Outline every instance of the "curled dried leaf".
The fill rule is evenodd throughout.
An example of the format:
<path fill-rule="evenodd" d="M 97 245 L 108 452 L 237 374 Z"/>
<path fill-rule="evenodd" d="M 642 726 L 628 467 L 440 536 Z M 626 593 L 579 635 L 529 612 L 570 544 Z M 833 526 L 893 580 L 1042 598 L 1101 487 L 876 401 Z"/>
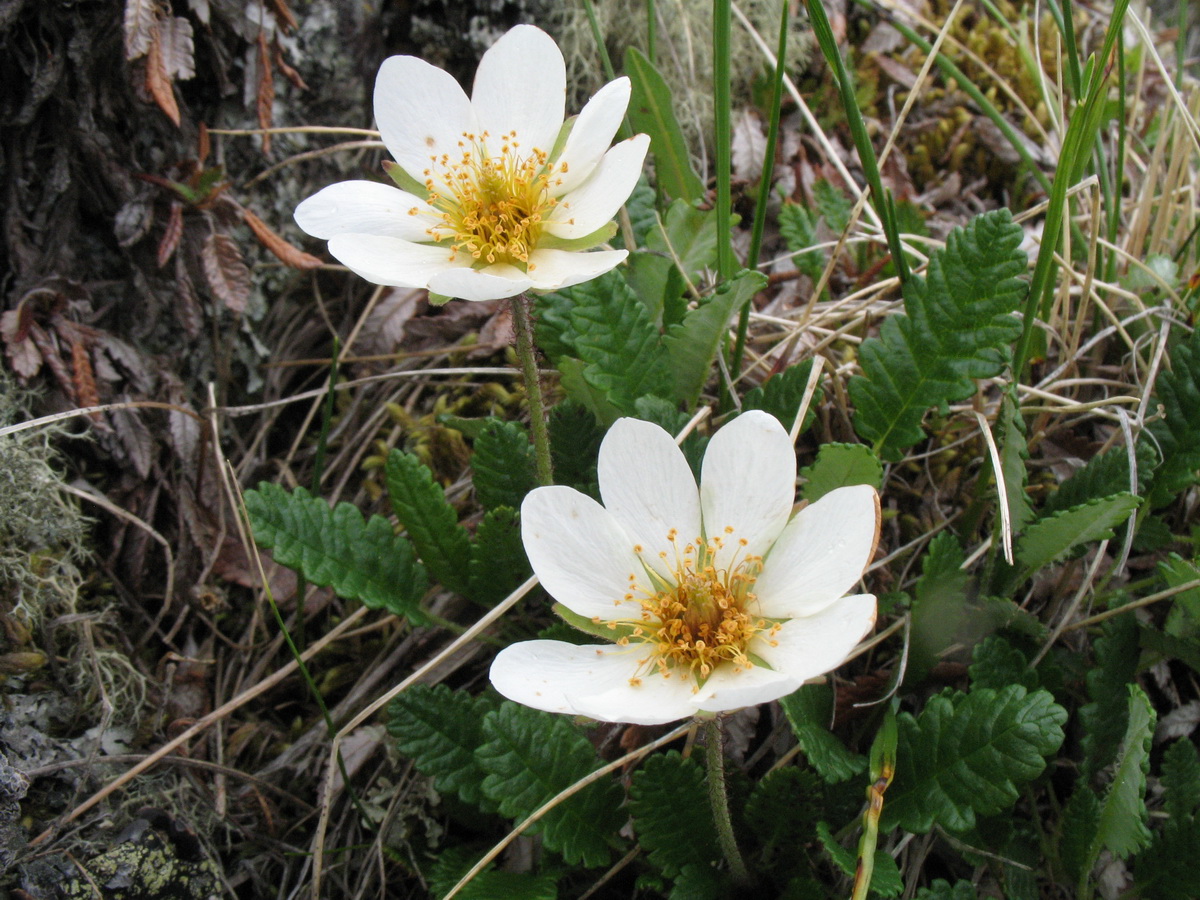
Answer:
<path fill-rule="evenodd" d="M 268 48 L 266 34 L 261 30 L 258 35 L 258 82 L 256 96 L 257 115 L 259 127 L 265 131 L 261 136 L 263 154 L 269 154 L 271 147 L 271 134 L 266 130 L 272 128 L 274 94 L 272 60 Z"/>
<path fill-rule="evenodd" d="M 213 233 L 206 241 L 200 254 L 206 278 L 213 293 L 227 308 L 236 313 L 244 312 L 251 288 L 250 273 L 235 242 L 225 234 Z"/>
<path fill-rule="evenodd" d="M 30 330 L 33 325 L 31 312 L 25 304 L 21 304 L 15 309 L 0 314 L 0 338 L 4 340 L 6 353 L 13 371 L 24 381 L 37 374 L 43 363 L 42 356 L 30 334 Z"/>
<path fill-rule="evenodd" d="M 157 0 L 126 0 L 124 15 L 124 41 L 127 60 L 134 60 L 148 52 L 161 11 Z"/>
<path fill-rule="evenodd" d="M 178 246 L 183 230 L 182 202 L 176 200 L 171 203 L 166 226 L 164 233 L 159 243 L 157 253 L 157 264 L 160 269 L 168 262 Z"/>
<path fill-rule="evenodd" d="M 160 30 L 156 24 L 152 31 L 150 43 L 146 56 L 146 67 L 145 86 L 164 114 L 179 128 L 181 122 L 180 112 L 174 95 L 172 83 L 165 66 L 162 51 Z"/>
<path fill-rule="evenodd" d="M 244 220 L 264 247 L 287 265 L 303 270 L 317 268 L 323 264 L 320 259 L 296 247 L 274 231 L 257 215 L 245 208 L 241 212 Z"/>
<path fill-rule="evenodd" d="M 195 75 L 194 60 L 193 33 L 191 23 L 185 18 L 174 16 L 163 19 L 160 28 L 161 37 L 160 46 L 165 71 L 169 79 L 190 80 Z"/>

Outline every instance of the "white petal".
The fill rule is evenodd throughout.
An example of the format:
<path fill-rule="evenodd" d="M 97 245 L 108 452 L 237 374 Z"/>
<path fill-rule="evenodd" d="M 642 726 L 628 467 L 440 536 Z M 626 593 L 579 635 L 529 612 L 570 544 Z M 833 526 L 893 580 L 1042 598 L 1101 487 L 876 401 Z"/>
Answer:
<path fill-rule="evenodd" d="M 603 157 L 588 180 L 577 189 L 561 197 L 546 223 L 547 232 L 565 239 L 574 239 L 591 234 L 613 219 L 619 209 L 626 201 L 637 183 L 649 144 L 648 135 L 637 135 L 612 147 Z"/>
<path fill-rule="evenodd" d="M 588 102 L 575 120 L 564 147 L 556 163 L 566 164 L 567 170 L 553 192 L 554 196 L 560 196 L 573 190 L 588 178 L 609 148 L 626 112 L 631 92 L 630 79 L 621 77 L 601 88 Z"/>
<path fill-rule="evenodd" d="M 754 410 L 742 414 L 717 431 L 707 447 L 702 467 L 700 495 L 706 540 L 720 538 L 725 546 L 716 555 L 717 569 L 728 567 L 734 556 L 764 555 L 785 527 L 795 498 L 796 457 L 789 436 L 777 420 L 765 412 Z"/>
<path fill-rule="evenodd" d="M 629 255 L 626 250 L 571 251 L 554 249 L 534 250 L 530 257 L 531 267 L 529 273 L 533 289 L 547 291 L 564 288 L 590 280 L 610 270 L 621 263 Z"/>
<path fill-rule="evenodd" d="M 498 264 L 479 270 L 464 267 L 445 271 L 433 276 L 427 285 L 431 291 L 445 296 L 474 301 L 492 300 L 515 296 L 530 288 L 534 282 L 522 272 L 510 265 Z"/>
<path fill-rule="evenodd" d="M 627 534 L 643 548 L 640 554 L 644 562 L 670 581 L 678 551 L 700 536 L 701 521 L 699 496 L 695 480 L 683 454 L 667 432 L 655 424 L 630 418 L 621 418 L 611 427 L 600 446 L 597 469 L 601 496 L 605 506 Z M 678 533 L 674 545 L 667 537 L 672 529 Z"/>
<path fill-rule="evenodd" d="M 598 616 L 605 621 L 639 616 L 642 607 L 634 600 L 626 600 L 631 583 L 646 582 L 645 571 L 633 550 L 634 539 L 625 533 L 612 515 L 588 496 L 566 486 L 547 486 L 532 490 L 522 502 L 521 517 L 522 540 L 531 565 L 547 592 L 575 613 L 590 618 Z"/>
<path fill-rule="evenodd" d="M 407 173 L 421 182 L 425 181 L 424 171 L 430 167 L 431 157 L 449 154 L 456 160 L 461 151 L 457 145 L 464 133 L 475 133 L 479 130 L 470 100 L 452 76 L 423 60 L 409 56 L 394 56 L 385 60 L 379 70 L 374 89 L 374 114 L 383 140 L 389 152 Z"/>
<path fill-rule="evenodd" d="M 466 263 L 451 261 L 449 244 L 415 243 L 398 238 L 369 234 L 341 233 L 329 238 L 329 250 L 332 255 L 357 274 L 374 284 L 410 287 L 426 287 L 431 275 Z"/>
<path fill-rule="evenodd" d="M 643 676 L 637 688 L 629 683 L 637 673 L 641 648 L 607 645 L 578 646 L 556 641 L 538 640 L 511 645 L 500 652 L 492 664 L 490 675 L 493 684 L 500 693 L 514 701 L 545 711 L 582 715 L 608 722 L 628 722 L 647 725 L 665 723 L 693 715 L 695 708 L 691 682 L 678 676 L 666 679 L 656 674 Z"/>
<path fill-rule="evenodd" d="M 697 709 L 715 712 L 738 709 L 770 701 L 791 693 L 802 684 L 790 675 L 759 666 L 754 666 L 737 670 L 731 665 L 725 664 L 715 670 L 694 700 Z"/>
<path fill-rule="evenodd" d="M 507 32 L 483 55 L 476 73 L 471 101 L 481 129 L 489 133 L 489 153 L 499 152 L 495 140 L 515 131 L 522 157 L 535 148 L 549 153 L 564 121 L 566 75 L 563 57 L 554 41 L 543 31 L 531 25 L 519 25 Z"/>
<path fill-rule="evenodd" d="M 773 669 L 794 679 L 798 684 L 837 668 L 873 626 L 876 618 L 876 597 L 865 594 L 847 596 L 813 615 L 789 620 L 771 639 L 776 643 L 772 647 L 765 637 L 755 637 L 749 649 L 770 664 Z"/>
<path fill-rule="evenodd" d="M 774 618 L 788 618 L 815 613 L 846 593 L 859 581 L 874 552 L 879 533 L 879 503 L 877 493 L 869 485 L 839 487 L 797 513 L 772 548 L 755 588 L 762 614 Z"/>
<path fill-rule="evenodd" d="M 308 234 L 325 240 L 342 233 L 372 234 L 421 242 L 429 241 L 428 228 L 439 223 L 436 212 L 424 200 L 390 185 L 367 181 L 347 181 L 330 185 L 300 203 L 295 212 L 296 223 Z"/>

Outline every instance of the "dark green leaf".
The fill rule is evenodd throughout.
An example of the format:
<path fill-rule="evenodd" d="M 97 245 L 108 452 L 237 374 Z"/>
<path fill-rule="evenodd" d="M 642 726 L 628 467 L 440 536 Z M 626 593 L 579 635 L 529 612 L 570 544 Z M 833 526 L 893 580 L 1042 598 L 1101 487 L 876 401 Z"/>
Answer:
<path fill-rule="evenodd" d="M 748 825 L 757 835 L 766 857 L 789 872 L 804 870 L 804 858 L 796 854 L 796 848 L 805 846 L 813 839 L 817 822 L 822 814 L 823 784 L 815 772 L 792 766 L 771 770 L 755 786 L 746 806 L 744 817 Z"/>
<path fill-rule="evenodd" d="M 854 204 L 841 190 L 825 179 L 821 179 L 814 183 L 813 189 L 814 197 L 817 208 L 829 227 L 834 233 L 839 234 L 847 229 Z"/>
<path fill-rule="evenodd" d="M 469 535 L 459 524 L 457 512 L 446 500 L 442 487 L 434 481 L 432 472 L 414 455 L 394 448 L 389 455 L 386 468 L 386 477 L 390 501 L 400 523 L 406 530 L 421 559 L 434 577 L 447 589 L 462 594 L 466 589 L 466 575 L 470 556 Z"/>
<path fill-rule="evenodd" d="M 1164 408 L 1164 417 L 1149 424 L 1148 428 L 1162 455 L 1162 465 L 1155 474 L 1150 492 L 1151 508 L 1157 508 L 1175 500 L 1185 489 L 1196 482 L 1196 474 L 1200 466 L 1200 328 L 1188 337 L 1175 343 L 1170 349 L 1171 368 L 1161 372 L 1156 383 L 1156 400 Z"/>
<path fill-rule="evenodd" d="M 1035 690 L 1040 686 L 1037 672 L 1029 669 L 1026 655 L 1002 637 L 993 635 L 986 638 L 974 647 L 972 654 L 973 661 L 969 669 L 972 689 L 983 688 L 999 689 L 1011 684 L 1020 684 L 1028 690 Z"/>
<path fill-rule="evenodd" d="M 370 609 L 382 609 L 420 623 L 427 619 L 419 604 L 428 586 L 424 568 L 417 562 L 408 541 L 396 535 L 387 520 L 377 515 L 365 521 L 360 511 L 346 502 L 331 509 L 324 500 L 312 496 L 302 487 L 290 493 L 279 486 L 265 482 L 245 494 L 247 512 L 255 538 L 262 546 L 273 549 L 275 560 L 300 572 L 310 583 L 331 587 L 342 598 L 360 601 Z"/>
<path fill-rule="evenodd" d="M 713 361 L 722 337 L 727 332 L 732 316 L 759 290 L 766 285 L 766 278 L 759 273 L 743 270 L 722 285 L 715 294 L 687 313 L 682 322 L 668 327 L 663 341 L 674 376 L 674 392 L 670 395 L 690 408 L 695 405 L 703 388 L 711 373 Z"/>
<path fill-rule="evenodd" d="M 629 47 L 624 55 L 625 71 L 632 83 L 632 93 L 628 113 L 634 131 L 648 134 L 651 139 L 651 150 L 654 154 L 656 175 L 659 186 L 670 196 L 691 202 L 703 197 L 704 186 L 691 167 L 686 144 L 674 112 L 675 105 L 669 87 L 648 59 L 637 48 Z"/>
<path fill-rule="evenodd" d="M 1081 778 L 1062 813 L 1061 824 L 1062 831 L 1059 844 L 1060 862 L 1075 885 L 1091 870 L 1094 859 L 1090 852 L 1098 831 L 1100 812 L 1100 800 L 1090 785 Z"/>
<path fill-rule="evenodd" d="M 490 418 L 475 442 L 471 462 L 475 492 L 480 504 L 490 510 L 503 506 L 518 509 L 527 492 L 537 486 L 533 448 L 524 427 L 518 422 Z"/>
<path fill-rule="evenodd" d="M 1084 466 L 1073 473 L 1048 499 L 1042 511 L 1043 517 L 1095 500 L 1124 492 L 1131 493 L 1129 455 L 1125 447 L 1117 447 L 1105 453 L 1097 455 Z M 1157 462 L 1157 454 L 1151 441 L 1139 441 L 1136 446 L 1136 458 L 1138 478 L 1138 493 L 1142 492 L 1149 481 Z"/>
<path fill-rule="evenodd" d="M 434 779 L 434 787 L 443 794 L 456 793 L 464 802 L 494 812 L 496 805 L 484 797 L 480 789 L 485 773 L 475 761 L 473 753 L 483 742 L 482 720 L 485 714 L 496 707 L 496 703 L 484 697 L 473 697 L 462 691 L 453 690 L 444 685 L 430 686 L 418 684 L 399 694 L 389 706 L 388 732 L 396 738 L 399 753 L 412 758 L 421 773 Z"/>
<path fill-rule="evenodd" d="M 812 503 L 839 487 L 864 484 L 879 488 L 882 482 L 882 466 L 877 456 L 866 445 L 841 443 L 825 443 L 819 448 L 817 458 L 812 466 L 802 468 L 799 475 L 806 480 L 801 489 L 802 498 Z"/>
<path fill-rule="evenodd" d="M 750 390 L 743 399 L 742 406 L 743 410 L 759 409 L 773 414 L 790 433 L 801 405 L 813 364 L 809 358 L 770 377 L 762 384 Z M 801 432 L 807 429 L 814 417 L 816 403 L 811 403 Z"/>
<path fill-rule="evenodd" d="M 718 217 L 715 209 L 700 209 L 682 200 L 675 200 L 669 207 L 660 225 L 648 231 L 646 243 L 646 248 L 671 260 L 688 284 L 695 286 L 700 276 L 715 265 L 716 258 Z"/>
<path fill-rule="evenodd" d="M 1021 533 L 1034 514 L 1026 488 L 1028 477 L 1026 462 L 1028 455 L 1024 421 L 1011 395 L 1006 393 L 1002 400 L 996 426 L 996 439 L 1000 449 L 1001 466 L 1004 477 L 1011 528 L 1014 533 Z"/>
<path fill-rule="evenodd" d="M 1200 752 L 1191 740 L 1185 738 L 1174 741 L 1164 754 L 1162 768 L 1162 784 L 1164 789 L 1166 810 L 1173 819 L 1184 819 L 1195 814 L 1200 805 Z"/>
<path fill-rule="evenodd" d="M 623 232 L 619 231 L 611 243 L 614 248 L 627 249 L 632 253 L 636 248 L 644 246 L 647 235 L 657 222 L 656 199 L 655 191 L 643 173 L 625 204 L 634 238 L 635 246 L 625 247 Z"/>
<path fill-rule="evenodd" d="M 973 885 L 967 881 L 957 881 L 953 885 L 942 879 L 935 879 L 928 888 L 921 888 L 916 895 L 916 900 L 976 900 L 977 895 Z"/>
<path fill-rule="evenodd" d="M 910 660 L 906 683 L 917 683 L 935 665 L 944 649 L 955 641 L 965 617 L 966 590 L 970 579 L 968 573 L 962 569 L 963 553 L 953 535 L 945 530 L 936 535 L 931 542 L 922 564 L 922 576 L 914 587 Z"/>
<path fill-rule="evenodd" d="M 883 323 L 879 337 L 865 340 L 859 349 L 863 375 L 852 378 L 848 388 L 856 408 L 855 429 L 865 440 L 872 441 L 884 459 L 898 459 L 904 450 L 923 439 L 922 418 L 930 407 L 940 408 L 974 394 L 976 379 L 994 377 L 1004 369 L 1008 347 L 1020 335 L 1020 323 L 1013 315 L 1027 289 L 1019 277 L 1025 272 L 1026 256 L 1020 246 L 1024 233 L 1006 208 L 979 216 L 948 236 L 946 249 L 932 253 L 925 280 L 915 276 L 905 283 L 905 314 L 890 315 Z"/>
<path fill-rule="evenodd" d="M 1010 807 L 1018 799 L 1018 788 L 1043 772 L 1046 756 L 1055 752 L 1063 742 L 1067 714 L 1046 690 L 1029 693 L 1017 684 L 1000 690 L 978 689 L 967 695 L 945 693 L 932 697 L 917 719 L 905 712 L 898 715 L 899 737 L 896 777 L 887 794 L 880 831 L 898 827 L 917 833 L 926 833 L 936 825 L 958 832 L 973 827 L 977 815 L 991 816 Z"/>
<path fill-rule="evenodd" d="M 525 818 L 547 802 L 600 766 L 591 744 L 568 718 L 539 711 L 505 701 L 499 709 L 488 713 L 483 722 L 485 742 L 475 753 L 476 762 L 488 773 L 482 784 L 483 794 L 497 803 L 502 814 L 517 821 Z M 595 867 L 607 864 L 624 818 L 621 808 L 621 791 L 612 779 L 600 779 L 551 809 L 530 830 L 543 832 L 546 847 L 560 854 L 569 863 Z"/>
<path fill-rule="evenodd" d="M 1086 674 L 1088 690 L 1092 702 L 1079 708 L 1079 718 L 1085 730 L 1082 739 L 1083 757 L 1081 765 L 1082 778 L 1089 781 L 1113 761 L 1120 739 L 1126 728 L 1128 704 L 1125 686 L 1134 680 L 1139 657 L 1137 625 L 1132 613 L 1109 620 L 1104 627 L 1104 636 L 1094 642 L 1096 661 Z"/>
<path fill-rule="evenodd" d="M 1193 587 L 1176 593 L 1171 599 L 1171 605 L 1164 628 L 1167 633 L 1180 638 L 1200 636 L 1200 588 Z M 1160 562 L 1158 566 L 1159 572 L 1169 588 L 1178 588 L 1200 578 L 1200 567 L 1176 554 L 1171 554 L 1167 559 Z"/>
<path fill-rule="evenodd" d="M 816 771 L 829 783 L 844 781 L 865 771 L 867 762 L 866 758 L 849 750 L 829 729 L 832 713 L 833 696 L 829 685 L 804 685 L 779 701 L 801 748 Z"/>
<path fill-rule="evenodd" d="M 1127 727 L 1116 760 L 1116 768 L 1108 791 L 1101 804 L 1096 837 L 1093 841 L 1090 857 L 1093 861 L 1103 848 L 1122 859 L 1139 850 L 1150 841 L 1150 833 L 1146 824 L 1148 815 L 1145 803 L 1146 777 L 1149 767 L 1149 756 L 1156 717 L 1148 699 L 1137 685 L 1129 684 L 1128 691 Z"/>
<path fill-rule="evenodd" d="M 881 848 L 876 851 L 871 875 L 870 888 L 871 893 L 880 897 L 889 898 L 898 896 L 903 892 L 904 886 L 896 862 L 890 854 Z M 817 835 L 835 865 L 847 876 L 853 876 L 856 870 L 857 858 L 854 852 L 839 845 L 826 822 L 820 822 L 817 826 Z"/>
<path fill-rule="evenodd" d="M 1169 820 L 1155 836 L 1149 848 L 1134 859 L 1135 881 L 1140 892 L 1138 896 L 1153 900 L 1196 900 L 1200 895 L 1200 867 L 1196 863 L 1196 852 L 1200 844 L 1200 819 Z"/>
<path fill-rule="evenodd" d="M 605 433 L 594 418 L 582 405 L 568 399 L 555 405 L 550 414 L 548 424 L 554 473 L 556 483 L 567 485 L 598 499 L 596 467 L 599 447 Z"/>
<path fill-rule="evenodd" d="M 639 844 L 648 855 L 649 861 L 667 877 L 675 879 L 688 864 L 706 867 L 721 857 L 711 813 L 706 798 L 704 769 L 692 759 L 685 759 L 676 751 L 650 756 L 634 774 L 630 787 L 629 811 L 633 818 Z"/>
<path fill-rule="evenodd" d="M 820 218 L 815 212 L 792 202 L 784 202 L 779 214 L 779 224 L 780 232 L 793 256 L 793 260 L 798 270 L 809 277 L 815 283 L 823 273 L 826 263 L 826 252 L 820 249 L 811 249 L 818 242 L 816 229 Z"/>
<path fill-rule="evenodd" d="M 479 873 L 454 896 L 463 900 L 558 900 L 557 872 L 532 873 L 495 870 L 492 864 Z M 444 897 L 450 891 L 474 864 L 475 855 L 462 846 L 441 847 L 429 875 L 431 897 Z"/>
<path fill-rule="evenodd" d="M 471 550 L 468 598 L 489 607 L 499 603 L 530 576 L 531 570 L 522 543 L 518 513 L 510 507 L 498 507 L 488 512 L 476 531 L 476 538 Z"/>

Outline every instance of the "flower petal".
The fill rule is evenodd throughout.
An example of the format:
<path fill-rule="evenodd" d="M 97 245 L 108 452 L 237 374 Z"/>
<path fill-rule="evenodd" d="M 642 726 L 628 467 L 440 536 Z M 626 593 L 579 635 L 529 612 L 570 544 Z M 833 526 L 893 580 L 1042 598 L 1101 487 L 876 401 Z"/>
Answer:
<path fill-rule="evenodd" d="M 800 682 L 789 674 L 759 666 L 754 666 L 737 670 L 732 665 L 726 664 L 715 670 L 693 701 L 697 709 L 715 712 L 738 709 L 774 700 L 791 693 L 800 686 Z"/>
<path fill-rule="evenodd" d="M 431 275 L 466 263 L 450 260 L 450 249 L 448 245 L 416 243 L 389 236 L 352 233 L 341 233 L 329 238 L 329 250 L 332 255 L 357 274 L 374 284 L 411 287 L 426 287 Z"/>
<path fill-rule="evenodd" d="M 613 219 L 619 209 L 628 198 L 638 180 L 649 144 L 649 137 L 642 133 L 612 147 L 597 164 L 590 178 L 577 189 L 562 197 L 545 224 L 546 232 L 564 239 L 573 239 L 588 236 Z"/>
<path fill-rule="evenodd" d="M 737 417 L 716 432 L 707 447 L 702 467 L 700 494 L 706 540 L 721 538 L 725 544 L 715 557 L 717 569 L 728 568 L 735 555 L 764 555 L 786 525 L 795 497 L 796 457 L 790 438 L 777 419 L 765 412 L 752 410 Z"/>
<path fill-rule="evenodd" d="M 548 291 L 571 286 L 594 278 L 610 270 L 621 263 L 629 255 L 627 250 L 615 250 L 573 251 L 553 249 L 541 249 L 530 254 L 530 269 L 528 277 L 532 280 L 532 287 L 537 290 Z"/>
<path fill-rule="evenodd" d="M 434 275 L 429 279 L 428 286 L 431 291 L 445 296 L 473 301 L 495 300 L 518 295 L 532 286 L 532 280 L 518 269 L 510 265 L 496 264 L 480 270 L 465 267 L 446 270 Z"/>
<path fill-rule="evenodd" d="M 564 59 L 556 44 L 545 32 L 531 25 L 518 25 L 507 32 L 484 54 L 476 72 L 471 101 L 482 131 L 487 131 L 493 141 L 514 131 L 521 150 L 527 152 L 536 148 L 549 154 L 564 120 L 566 80 Z M 496 147 L 489 147 L 489 152 L 496 153 Z"/>
<path fill-rule="evenodd" d="M 597 469 L 601 496 L 605 507 L 627 534 L 643 548 L 640 555 L 644 563 L 672 582 L 673 565 L 680 549 L 700 536 L 701 521 L 699 496 L 694 477 L 684 455 L 667 432 L 655 424 L 631 418 L 621 418 L 611 427 L 600 446 Z M 667 536 L 673 530 L 679 533 L 674 544 Z"/>
<path fill-rule="evenodd" d="M 373 102 L 376 122 L 388 151 L 409 175 L 424 183 L 431 159 L 448 153 L 455 161 L 461 153 L 458 144 L 464 133 L 477 133 L 479 129 L 471 103 L 462 89 L 450 74 L 420 59 L 410 56 L 393 56 L 383 61 L 376 79 Z M 443 187 L 445 180 L 437 179 Z"/>
<path fill-rule="evenodd" d="M 544 587 L 555 599 L 574 612 L 587 618 L 598 617 L 603 621 L 640 616 L 641 604 L 628 599 L 631 580 L 645 582 L 645 571 L 633 550 L 634 539 L 625 533 L 614 517 L 598 503 L 582 493 L 566 486 L 548 486 L 532 490 L 523 501 L 521 511 L 522 540 L 531 565 Z"/>
<path fill-rule="evenodd" d="M 781 628 L 771 639 L 775 646 L 770 645 L 765 636 L 756 637 L 749 648 L 777 671 L 791 677 L 798 684 L 837 668 L 873 626 L 876 618 L 876 599 L 873 595 L 863 594 L 844 597 L 813 615 L 796 618 L 784 623 Z"/>
<path fill-rule="evenodd" d="M 859 581 L 874 552 L 879 533 L 879 500 L 874 489 L 865 484 L 835 489 L 796 514 L 772 547 L 755 587 L 761 614 L 774 618 L 788 618 L 814 614 L 842 596 Z"/>
<path fill-rule="evenodd" d="M 295 221 L 307 234 L 326 240 L 341 233 L 358 233 L 378 235 L 422 242 L 429 241 L 428 229 L 439 222 L 436 211 L 422 199 L 387 184 L 359 180 L 336 183 L 324 188 L 300 203 L 295 212 Z"/>
<path fill-rule="evenodd" d="M 630 79 L 621 77 L 605 85 L 589 100 L 574 122 L 559 158 L 555 161 L 558 167 L 565 165 L 567 169 L 553 191 L 553 196 L 560 196 L 573 190 L 587 180 L 610 146 L 628 107 L 631 91 Z"/>
<path fill-rule="evenodd" d="M 677 676 L 667 679 L 657 674 L 643 676 L 638 687 L 629 684 L 638 669 L 639 648 L 610 645 L 578 646 L 556 641 L 538 640 L 513 644 L 501 651 L 492 664 L 490 675 L 493 685 L 505 697 L 528 706 L 552 712 L 577 714 L 608 722 L 628 722 L 645 725 L 660 724 L 691 716 L 695 710 L 691 681 Z"/>

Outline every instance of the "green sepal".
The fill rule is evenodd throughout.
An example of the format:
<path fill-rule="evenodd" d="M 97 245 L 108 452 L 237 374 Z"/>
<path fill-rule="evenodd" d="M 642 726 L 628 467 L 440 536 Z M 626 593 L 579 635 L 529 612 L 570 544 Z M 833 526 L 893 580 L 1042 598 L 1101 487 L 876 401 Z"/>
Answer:
<path fill-rule="evenodd" d="M 437 307 L 443 306 L 454 298 L 450 297 L 450 296 L 438 294 L 431 291 L 428 294 L 428 301 L 430 306 Z"/>
<path fill-rule="evenodd" d="M 631 623 L 612 622 L 612 623 L 600 622 L 578 614 L 559 603 L 555 603 L 551 609 L 566 622 L 577 629 L 585 633 L 602 639 L 613 644 L 623 637 L 632 637 L 637 626 Z"/>
<path fill-rule="evenodd" d="M 587 250 L 607 242 L 613 238 L 618 231 L 618 227 L 615 221 L 610 221 L 595 231 L 585 236 L 573 239 L 567 239 L 544 233 L 539 236 L 537 243 L 538 249 L 555 249 L 573 251 L 580 251 Z"/>
<path fill-rule="evenodd" d="M 395 184 L 402 190 L 419 198 L 424 198 L 428 196 L 428 190 L 424 185 L 397 163 L 391 160 L 384 160 L 382 164 L 384 171 Z"/>

